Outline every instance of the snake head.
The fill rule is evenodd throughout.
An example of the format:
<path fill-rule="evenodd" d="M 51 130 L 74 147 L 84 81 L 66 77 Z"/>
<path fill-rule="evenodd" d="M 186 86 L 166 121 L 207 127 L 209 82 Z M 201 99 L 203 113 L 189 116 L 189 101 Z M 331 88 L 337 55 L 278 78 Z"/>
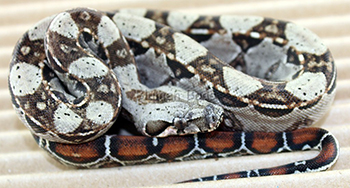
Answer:
<path fill-rule="evenodd" d="M 219 106 L 206 102 L 201 102 L 206 104 L 193 104 L 188 105 L 188 108 L 183 108 L 183 105 L 168 121 L 164 118 L 148 121 L 145 125 L 144 133 L 149 136 L 164 137 L 174 135 L 183 135 L 201 133 L 206 132 L 210 132 L 216 129 L 219 125 L 222 119 L 223 113 L 223 109 Z"/>

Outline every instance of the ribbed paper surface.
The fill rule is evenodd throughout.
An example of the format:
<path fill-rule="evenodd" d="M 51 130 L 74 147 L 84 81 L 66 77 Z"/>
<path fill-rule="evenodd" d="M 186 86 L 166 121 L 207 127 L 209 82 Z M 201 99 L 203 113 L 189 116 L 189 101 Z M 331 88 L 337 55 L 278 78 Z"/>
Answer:
<path fill-rule="evenodd" d="M 0 187 L 123 187 L 146 186 L 193 187 L 258 187 L 345 187 L 350 185 L 350 91 L 350 0 L 296 0 L 292 1 L 282 0 L 261 1 L 257 0 L 239 1 L 217 0 L 179 0 L 175 1 L 163 0 L 121 0 L 117 1 L 99 0 L 52 1 L 36 0 L 31 1 L 19 0 L 0 0 L 0 146 Z M 329 112 L 316 126 L 320 126 L 330 131 L 338 138 L 341 147 L 339 161 L 327 172 L 243 179 L 181 185 L 170 185 L 175 182 L 197 177 L 243 170 L 275 166 L 298 160 L 314 157 L 318 152 L 302 152 L 251 156 L 183 162 L 89 170 L 76 170 L 63 166 L 49 157 L 45 152 L 39 149 L 28 131 L 16 116 L 15 112 L 12 107 L 7 85 L 8 66 L 15 43 L 26 30 L 37 21 L 45 17 L 73 7 L 89 7 L 102 10 L 114 10 L 120 8 L 144 8 L 174 10 L 179 10 L 186 12 L 216 15 L 217 14 L 257 15 L 293 21 L 310 29 L 320 36 L 333 53 L 338 70 L 337 94 L 334 103 Z"/>

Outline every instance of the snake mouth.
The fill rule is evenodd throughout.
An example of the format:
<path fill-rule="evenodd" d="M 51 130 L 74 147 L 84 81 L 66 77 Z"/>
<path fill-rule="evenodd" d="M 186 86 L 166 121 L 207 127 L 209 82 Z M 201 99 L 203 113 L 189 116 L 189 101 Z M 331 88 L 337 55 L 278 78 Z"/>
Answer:
<path fill-rule="evenodd" d="M 165 137 L 175 135 L 182 135 L 195 134 L 201 132 L 207 132 L 211 129 L 212 125 L 207 126 L 203 126 L 203 124 L 202 120 L 198 119 L 189 121 L 184 118 L 180 118 L 176 117 L 175 119 L 174 117 L 173 123 L 171 123 L 164 121 L 159 120 L 157 121 L 151 121 L 147 123 L 146 128 L 146 133 L 151 136 L 160 137 Z"/>
<path fill-rule="evenodd" d="M 147 122 L 146 126 L 146 130 L 145 131 L 148 135 L 153 136 L 158 136 L 162 134 L 167 128 L 172 126 L 172 124 L 168 122 L 160 120 L 156 120 L 158 121 L 151 121 Z"/>
<path fill-rule="evenodd" d="M 199 132 L 206 132 L 205 130 L 201 131 L 201 130 L 197 125 L 195 122 L 188 122 L 183 118 L 174 118 L 173 124 L 165 121 L 159 121 L 161 120 L 155 121 L 151 121 L 147 123 L 146 128 L 146 132 L 149 136 L 156 137 L 165 137 L 177 135 L 182 135 L 195 134 Z"/>
<path fill-rule="evenodd" d="M 204 107 L 206 108 L 199 110 L 201 111 L 193 110 L 188 112 L 183 115 L 179 115 L 174 117 L 172 122 L 168 122 L 163 120 L 148 121 L 145 128 L 146 133 L 151 136 L 164 137 L 174 135 L 182 135 L 195 134 L 201 132 L 210 132 L 216 129 L 220 124 L 222 120 L 223 116 L 223 110 L 221 107 L 211 104 Z"/>

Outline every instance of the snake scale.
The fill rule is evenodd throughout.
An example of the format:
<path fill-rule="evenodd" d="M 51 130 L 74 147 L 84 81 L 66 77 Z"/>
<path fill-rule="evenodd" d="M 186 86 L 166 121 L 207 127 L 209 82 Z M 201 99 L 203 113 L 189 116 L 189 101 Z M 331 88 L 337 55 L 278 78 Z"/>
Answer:
<path fill-rule="evenodd" d="M 125 9 L 113 12 L 102 12 L 86 8 L 77 8 L 43 19 L 25 33 L 15 47 L 11 62 L 8 82 L 14 108 L 22 121 L 29 129 L 40 146 L 62 163 L 81 168 L 90 168 L 152 163 L 233 156 L 239 154 L 255 154 L 314 149 L 320 150 L 319 155 L 312 159 L 300 161 L 277 167 L 245 171 L 190 180 L 198 181 L 299 173 L 325 170 L 335 163 L 339 152 L 338 143 L 334 136 L 326 130 L 309 127 L 323 116 L 332 102 L 336 89 L 336 70 L 331 53 L 314 33 L 293 23 L 256 16 L 235 16 L 231 15 L 211 16 L 139 9 Z M 122 125 L 134 126 L 140 134 L 131 136 L 118 135 L 106 131 L 111 127 Z M 118 114 L 131 123 L 120 123 Z"/>

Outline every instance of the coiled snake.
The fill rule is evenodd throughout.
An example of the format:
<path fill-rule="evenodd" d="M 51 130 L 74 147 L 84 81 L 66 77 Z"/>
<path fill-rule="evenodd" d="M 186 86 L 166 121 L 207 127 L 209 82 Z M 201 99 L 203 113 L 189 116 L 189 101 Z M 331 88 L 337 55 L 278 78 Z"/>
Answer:
<path fill-rule="evenodd" d="M 24 124 L 29 128 L 39 145 L 64 164 L 85 168 L 185 160 L 214 157 L 224 157 L 242 153 L 254 154 L 311 149 L 317 149 L 322 152 L 313 159 L 301 161 L 274 168 L 253 170 L 197 179 L 204 180 L 273 175 L 327 170 L 338 158 L 338 144 L 332 134 L 320 128 L 307 128 L 325 114 L 333 99 L 335 92 L 336 70 L 330 52 L 315 34 L 300 26 L 279 20 L 252 16 L 202 16 L 191 14 L 142 10 L 122 10 L 114 12 L 101 12 L 90 9 L 78 8 L 46 18 L 27 31 L 16 45 L 10 66 L 9 85 L 13 105 Z M 120 111 L 124 118 L 132 122 L 143 136 L 119 136 L 104 133 L 115 123 Z"/>

